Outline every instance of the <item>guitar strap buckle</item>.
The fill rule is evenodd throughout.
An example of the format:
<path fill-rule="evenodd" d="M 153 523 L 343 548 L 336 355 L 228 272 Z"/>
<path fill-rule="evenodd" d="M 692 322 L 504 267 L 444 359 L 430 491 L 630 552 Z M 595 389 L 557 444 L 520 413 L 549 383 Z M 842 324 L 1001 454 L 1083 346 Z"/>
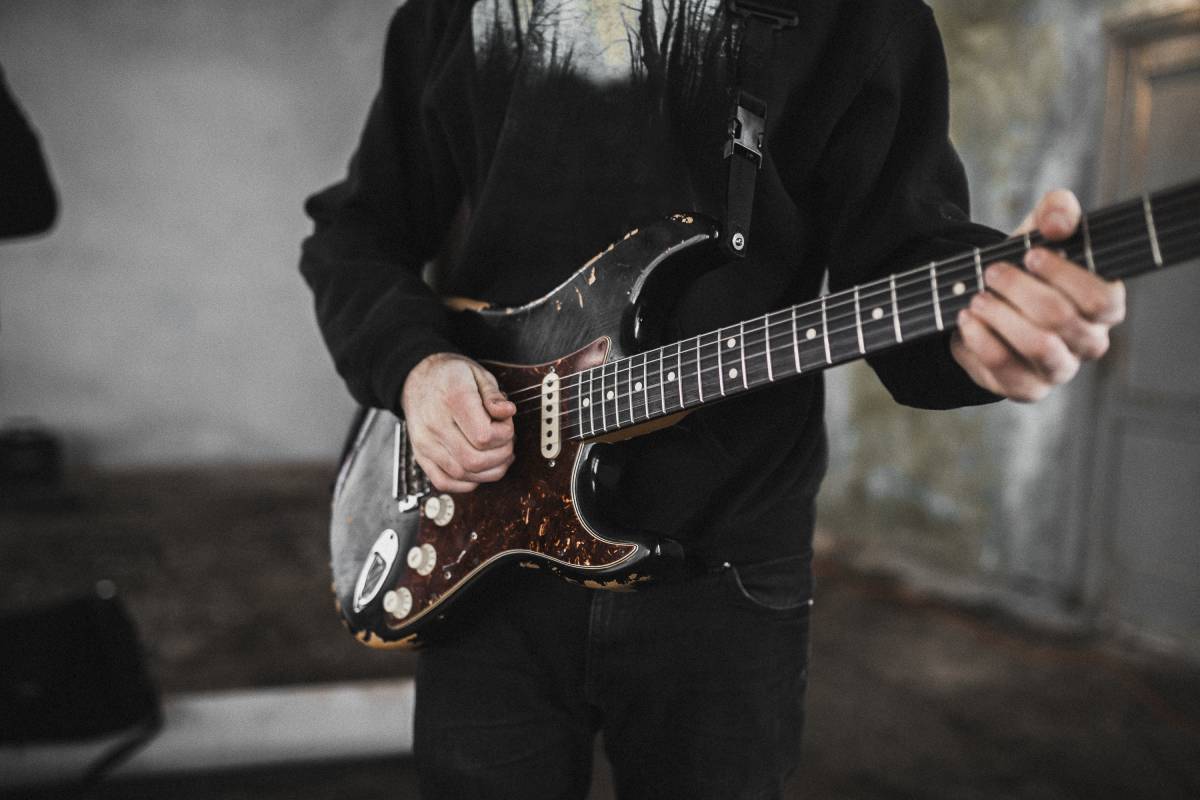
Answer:
<path fill-rule="evenodd" d="M 727 122 L 728 138 L 723 149 L 727 175 L 724 222 L 719 243 L 726 254 L 740 258 L 747 254 L 757 174 L 764 161 L 767 99 L 769 92 L 771 58 L 779 31 L 797 26 L 799 21 L 799 0 L 729 0 L 727 11 L 741 19 L 742 32 L 737 60 L 737 86 L 733 92 L 733 105 Z"/>
<path fill-rule="evenodd" d="M 724 150 L 724 157 L 728 159 L 737 153 L 754 161 L 756 167 L 761 168 L 765 126 L 765 103 L 743 91 L 739 91 L 733 114 L 729 121 L 729 137 Z"/>

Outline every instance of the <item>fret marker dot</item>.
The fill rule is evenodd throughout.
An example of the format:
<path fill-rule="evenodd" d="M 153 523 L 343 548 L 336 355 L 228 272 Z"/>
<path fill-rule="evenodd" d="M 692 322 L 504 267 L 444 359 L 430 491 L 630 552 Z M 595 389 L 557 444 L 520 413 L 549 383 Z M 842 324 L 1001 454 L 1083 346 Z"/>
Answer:
<path fill-rule="evenodd" d="M 614 392 L 615 391 L 609 390 L 606 395 L 607 399 L 611 400 L 615 397 Z"/>
<path fill-rule="evenodd" d="M 815 338 L 817 334 L 815 328 L 809 328 L 806 333 L 806 339 L 811 340 Z"/>
<path fill-rule="evenodd" d="M 736 378 L 738 375 L 738 370 L 735 368 L 731 368 L 729 371 L 729 377 L 732 378 Z"/>
<path fill-rule="evenodd" d="M 634 387 L 636 391 L 641 391 L 643 387 L 643 383 L 639 381 L 635 383 L 635 387 Z"/>
<path fill-rule="evenodd" d="M 590 406 L 590 399 L 586 397 L 582 399 L 582 404 L 585 408 L 586 407 Z"/>
<path fill-rule="evenodd" d="M 956 296 L 962 295 L 966 290 L 966 285 L 962 282 L 956 282 L 952 288 L 953 294 Z"/>
<path fill-rule="evenodd" d="M 667 379 L 669 383 L 675 380 L 676 376 L 674 371 L 669 371 L 667 375 Z"/>
<path fill-rule="evenodd" d="M 873 310 L 871 315 L 873 320 L 879 320 L 884 316 L 884 312 L 882 308 L 878 307 Z"/>
<path fill-rule="evenodd" d="M 731 338 L 727 340 L 727 347 L 731 349 L 736 346 L 736 338 Z"/>

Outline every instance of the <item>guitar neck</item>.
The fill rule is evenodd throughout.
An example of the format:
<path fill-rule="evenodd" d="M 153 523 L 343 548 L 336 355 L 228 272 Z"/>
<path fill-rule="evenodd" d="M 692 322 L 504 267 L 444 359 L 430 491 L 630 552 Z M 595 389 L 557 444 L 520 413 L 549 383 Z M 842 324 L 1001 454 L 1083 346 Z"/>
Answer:
<path fill-rule="evenodd" d="M 1200 180 L 1085 214 L 1076 234 L 1068 240 L 1050 243 L 1037 231 L 806 302 L 586 370 L 566 379 L 565 386 L 576 397 L 569 431 L 571 438 L 584 439 L 611 433 L 750 391 L 794 376 L 812 373 L 954 329 L 957 315 L 984 286 L 983 272 L 990 263 L 1004 261 L 1021 266 L 1025 252 L 1042 245 L 1064 252 L 1069 259 L 1108 279 L 1126 278 L 1180 264 L 1200 255 Z"/>

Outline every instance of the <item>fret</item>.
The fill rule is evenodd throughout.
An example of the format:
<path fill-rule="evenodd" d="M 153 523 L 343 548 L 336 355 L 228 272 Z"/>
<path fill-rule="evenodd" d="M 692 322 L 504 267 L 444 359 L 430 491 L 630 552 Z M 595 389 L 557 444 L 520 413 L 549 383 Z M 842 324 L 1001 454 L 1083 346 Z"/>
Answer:
<path fill-rule="evenodd" d="M 938 306 L 944 315 L 953 322 L 959 312 L 969 304 L 972 293 L 968 291 L 967 281 L 958 274 L 964 270 L 950 262 L 944 262 L 944 266 L 948 268 L 945 274 L 938 284 Z"/>
<path fill-rule="evenodd" d="M 1083 240 L 1085 262 L 1089 271 L 1094 274 L 1097 272 L 1096 268 L 1089 226 L 1088 215 L 1085 213 L 1081 215 L 1081 228 Z"/>
<path fill-rule="evenodd" d="M 724 370 L 722 352 L 724 348 L 722 347 L 723 335 L 720 329 L 718 330 L 717 337 L 717 375 L 720 394 L 723 398 L 726 394 L 724 384 Z"/>
<path fill-rule="evenodd" d="M 658 385 L 660 392 L 660 413 L 665 414 L 667 413 L 665 390 L 666 386 L 666 371 L 664 367 L 665 348 L 658 348 L 659 369 L 658 378 Z"/>
<path fill-rule="evenodd" d="M 982 293 L 985 289 L 983 275 L 981 251 L 979 247 L 975 247 L 973 251 L 977 286 L 977 291 Z"/>
<path fill-rule="evenodd" d="M 580 434 L 582 437 L 584 428 L 582 417 L 582 409 L 586 409 L 588 418 L 588 435 L 595 435 L 595 429 L 594 410 L 592 406 L 592 400 L 593 382 L 592 369 L 587 369 L 580 373 L 579 402 L 581 410 Z M 587 382 L 587 388 L 585 391 L 582 386 L 585 374 Z"/>
<path fill-rule="evenodd" d="M 749 387 L 746 366 L 746 362 L 745 349 L 746 345 L 745 332 L 745 324 L 743 320 L 739 325 L 740 352 L 741 360 L 741 375 L 743 384 L 743 388 L 748 389 Z"/>
<path fill-rule="evenodd" d="M 576 377 L 575 396 L 576 400 L 575 405 L 578 420 L 576 424 L 576 429 L 581 438 L 584 434 L 584 411 L 585 405 L 583 401 L 586 399 L 583 395 L 582 389 L 583 379 L 583 372 L 579 372 Z"/>
<path fill-rule="evenodd" d="M 859 295 L 861 327 L 861 353 L 872 352 L 894 344 L 898 323 L 895 315 L 896 303 L 894 280 L 877 281 L 860 288 Z"/>
<path fill-rule="evenodd" d="M 643 361 L 642 366 L 642 387 L 644 410 L 647 421 L 651 416 L 649 404 L 649 384 L 647 366 L 648 355 L 643 352 L 642 357 Z"/>
<path fill-rule="evenodd" d="M 860 300 L 860 287 L 854 286 L 854 312 L 859 354 L 865 354 L 865 346 L 863 338 L 863 329 Z"/>
<path fill-rule="evenodd" d="M 717 368 L 721 361 L 722 341 L 720 331 L 709 334 L 701 335 L 702 344 L 701 349 L 704 354 L 702 358 L 702 373 L 707 376 L 702 378 L 706 383 L 706 394 L 713 399 L 724 394 L 721 382 L 721 370 Z M 707 335 L 710 339 L 704 340 Z"/>
<path fill-rule="evenodd" d="M 625 397 L 629 402 L 629 422 L 631 426 L 634 421 L 634 356 L 629 356 L 625 361 Z"/>
<path fill-rule="evenodd" d="M 797 306 L 793 305 L 790 311 L 794 361 L 796 374 L 802 373 L 801 365 L 796 313 Z"/>
<path fill-rule="evenodd" d="M 768 382 L 774 382 L 773 360 L 772 353 L 772 343 L 771 320 L 772 314 L 769 313 L 763 316 L 764 324 L 764 352 L 767 370 L 767 378 Z"/>
<path fill-rule="evenodd" d="M 1164 264 L 1155 226 L 1149 195 L 1143 195 L 1142 200 L 1146 226 L 1149 234 L 1153 260 L 1156 267 L 1161 268 Z"/>
<path fill-rule="evenodd" d="M 937 330 L 943 330 L 943 322 L 940 304 L 938 295 L 937 276 L 936 261 L 929 266 L 935 316 L 935 322 Z"/>
<path fill-rule="evenodd" d="M 802 368 L 815 369 L 828 365 L 828 353 L 825 347 L 825 337 L 821 334 L 820 309 L 824 307 L 824 297 L 801 305 L 797 307 L 797 325 L 799 332 L 798 359 Z"/>
<path fill-rule="evenodd" d="M 826 364 L 832 364 L 831 348 L 830 347 L 827 315 L 826 296 L 821 296 L 821 311 L 823 334 L 825 356 Z"/>
<path fill-rule="evenodd" d="M 1023 237 L 1024 243 L 1024 248 L 1027 254 L 1031 250 L 1033 246 L 1031 242 L 1031 237 L 1029 232 L 1026 232 Z"/>
<path fill-rule="evenodd" d="M 673 379 L 677 387 L 679 399 L 679 408 L 683 409 L 686 405 L 684 394 L 684 384 L 682 368 L 682 342 L 676 344 L 677 351 L 675 369 Z"/>
<path fill-rule="evenodd" d="M 607 410 L 607 399 L 609 395 L 606 386 L 606 377 L 607 365 L 601 365 L 600 398 L 602 429 L 605 431 L 609 430 Z"/>
<path fill-rule="evenodd" d="M 895 341 L 900 344 L 903 340 L 903 338 L 900 324 L 895 277 L 893 274 L 889 279 L 892 308 L 892 318 L 894 329 Z"/>
<path fill-rule="evenodd" d="M 705 399 L 704 396 L 703 375 L 701 359 L 701 336 L 696 336 L 695 358 L 696 370 L 695 374 L 698 391 L 698 402 L 703 403 Z"/>
<path fill-rule="evenodd" d="M 855 291 L 847 290 L 826 296 L 824 324 L 826 328 L 825 338 L 828 345 L 830 363 L 841 363 L 856 358 L 862 354 L 859 348 L 858 337 L 859 320 L 855 300 Z"/>

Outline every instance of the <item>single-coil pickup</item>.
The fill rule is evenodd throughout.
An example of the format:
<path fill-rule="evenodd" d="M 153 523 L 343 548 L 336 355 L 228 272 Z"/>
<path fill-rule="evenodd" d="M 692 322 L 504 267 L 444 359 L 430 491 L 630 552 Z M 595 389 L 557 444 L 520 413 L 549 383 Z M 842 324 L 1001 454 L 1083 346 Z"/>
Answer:
<path fill-rule="evenodd" d="M 540 433 L 540 451 L 542 456 L 547 459 L 554 459 L 561 453 L 560 425 L 560 379 L 556 372 L 550 371 L 542 381 L 540 415 L 541 420 Z"/>

